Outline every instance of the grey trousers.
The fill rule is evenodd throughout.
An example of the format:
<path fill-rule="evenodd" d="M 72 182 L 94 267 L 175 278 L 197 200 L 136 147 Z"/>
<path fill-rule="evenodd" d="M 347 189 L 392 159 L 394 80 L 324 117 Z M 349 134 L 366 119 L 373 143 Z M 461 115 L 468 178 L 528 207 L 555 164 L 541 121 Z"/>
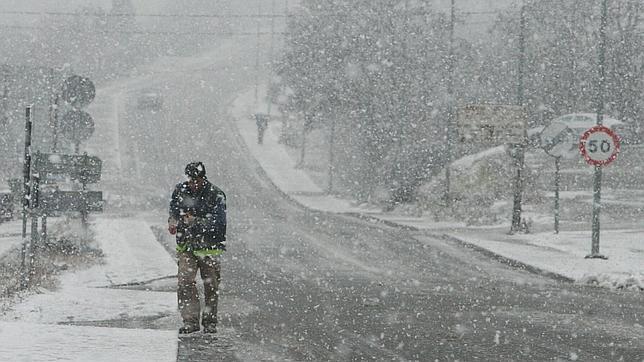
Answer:
<path fill-rule="evenodd" d="M 204 327 L 211 326 L 216 326 L 217 322 L 218 289 L 220 281 L 220 265 L 219 256 L 196 257 L 192 252 L 178 252 L 178 286 L 177 293 L 179 310 L 185 326 L 198 327 L 201 313 L 201 323 Z M 204 309 L 200 312 L 201 306 L 196 281 L 197 270 L 199 270 L 204 287 Z"/>

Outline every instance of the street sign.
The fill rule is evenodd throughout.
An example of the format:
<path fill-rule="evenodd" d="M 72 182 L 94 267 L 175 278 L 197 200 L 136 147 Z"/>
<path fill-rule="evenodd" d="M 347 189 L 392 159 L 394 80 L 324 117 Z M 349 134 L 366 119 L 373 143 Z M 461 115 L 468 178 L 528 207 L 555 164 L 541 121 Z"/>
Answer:
<path fill-rule="evenodd" d="M 37 152 L 34 158 L 34 169 L 39 175 L 41 179 L 54 178 L 61 175 L 68 176 L 73 180 L 77 180 L 84 183 L 96 183 L 101 179 L 102 160 L 96 156 L 78 155 L 50 154 Z"/>
<path fill-rule="evenodd" d="M 74 109 L 64 114 L 60 121 L 60 128 L 61 132 L 71 138 L 73 141 L 78 142 L 84 141 L 90 138 L 94 131 L 95 124 L 92 117 L 86 112 Z"/>
<path fill-rule="evenodd" d="M 509 105 L 479 104 L 464 106 L 457 111 L 457 127 L 460 141 L 494 146 L 506 143 L 511 143 L 520 144 L 525 143 L 527 123 L 527 116 L 524 107 Z"/>
<path fill-rule="evenodd" d="M 560 122 L 553 122 L 545 128 L 543 130 L 539 135 L 541 148 L 549 155 L 556 158 L 561 157 L 571 159 L 577 156 L 578 140 L 573 131 L 564 124 Z"/>
<path fill-rule="evenodd" d="M 59 212 L 72 211 L 103 212 L 103 206 L 102 191 L 63 191 L 55 190 L 53 191 L 41 192 L 39 196 L 39 209 L 45 212 Z"/>
<path fill-rule="evenodd" d="M 96 94 L 95 87 L 92 81 L 88 78 L 76 75 L 73 75 L 65 80 L 62 87 L 62 96 L 64 100 L 71 104 L 76 108 L 82 108 L 92 102 Z"/>
<path fill-rule="evenodd" d="M 620 150 L 620 144 L 619 137 L 610 128 L 603 126 L 594 126 L 585 132 L 581 137 L 579 144 L 579 150 L 588 164 L 595 166 L 602 166 L 610 164 L 614 160 L 615 160 Z"/>

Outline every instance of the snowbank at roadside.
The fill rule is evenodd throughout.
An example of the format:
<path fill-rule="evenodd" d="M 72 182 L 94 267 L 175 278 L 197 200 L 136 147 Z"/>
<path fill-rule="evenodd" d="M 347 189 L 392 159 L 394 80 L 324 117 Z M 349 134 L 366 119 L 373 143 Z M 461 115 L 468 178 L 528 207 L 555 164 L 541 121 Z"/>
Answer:
<path fill-rule="evenodd" d="M 177 350 L 176 331 L 150 330 L 94 327 L 88 326 L 72 326 L 15 322 L 0 322 L 0 361 L 57 361 L 61 360 L 84 361 L 175 361 Z"/>
<path fill-rule="evenodd" d="M 632 228 L 619 230 L 604 228 L 601 232 L 601 253 L 608 257 L 608 260 L 583 258 L 590 253 L 591 240 L 590 227 L 585 231 L 568 231 L 555 235 L 550 232 L 531 234 L 507 235 L 508 228 L 503 228 L 498 225 L 483 225 L 476 227 L 467 227 L 460 222 L 436 222 L 431 216 L 415 217 L 357 207 L 350 201 L 322 193 L 309 177 L 301 177 L 305 170 L 295 168 L 295 162 L 289 158 L 284 145 L 277 141 L 277 132 L 267 132 L 263 146 L 256 145 L 256 129 L 247 116 L 253 100 L 249 91 L 238 97 L 230 111 L 243 138 L 257 160 L 277 187 L 304 206 L 312 209 L 340 213 L 358 213 L 371 216 L 397 224 L 454 236 L 466 242 L 485 249 L 493 253 L 534 267 L 541 270 L 566 277 L 581 283 L 617 288 L 644 290 L 644 264 L 641 259 L 644 254 L 644 231 L 641 224 L 635 224 Z M 505 154 L 503 148 L 494 148 L 475 156 L 469 157 L 456 162 L 459 168 L 467 170 L 469 165 L 476 165 L 482 160 L 495 155 Z M 275 167 L 275 160 L 281 160 L 279 167 Z M 544 220 L 534 218 L 535 222 Z M 278 128 L 278 124 L 271 127 Z"/>

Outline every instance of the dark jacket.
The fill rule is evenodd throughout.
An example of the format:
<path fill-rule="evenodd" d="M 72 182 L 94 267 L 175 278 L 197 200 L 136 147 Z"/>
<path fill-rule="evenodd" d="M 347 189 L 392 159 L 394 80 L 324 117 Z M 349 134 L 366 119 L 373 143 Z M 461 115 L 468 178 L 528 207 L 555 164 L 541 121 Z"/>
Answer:
<path fill-rule="evenodd" d="M 194 193 L 185 181 L 176 186 L 171 198 L 169 210 L 170 220 L 176 222 L 177 226 L 176 242 L 181 249 L 187 251 L 215 249 L 220 250 L 225 250 L 226 232 L 226 197 L 224 192 L 204 178 L 204 185 Z M 189 224 L 185 221 L 187 213 L 194 217 L 193 221 Z"/>

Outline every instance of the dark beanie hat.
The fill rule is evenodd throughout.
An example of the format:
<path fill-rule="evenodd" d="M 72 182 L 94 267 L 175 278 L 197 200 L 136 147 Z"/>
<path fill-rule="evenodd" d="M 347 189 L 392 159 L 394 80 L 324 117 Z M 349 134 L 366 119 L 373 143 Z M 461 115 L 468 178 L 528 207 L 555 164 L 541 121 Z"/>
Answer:
<path fill-rule="evenodd" d="M 193 178 L 201 178 L 205 177 L 206 173 L 205 167 L 203 163 L 198 161 L 199 162 L 192 162 L 188 164 L 185 168 L 185 173 L 188 177 Z"/>

